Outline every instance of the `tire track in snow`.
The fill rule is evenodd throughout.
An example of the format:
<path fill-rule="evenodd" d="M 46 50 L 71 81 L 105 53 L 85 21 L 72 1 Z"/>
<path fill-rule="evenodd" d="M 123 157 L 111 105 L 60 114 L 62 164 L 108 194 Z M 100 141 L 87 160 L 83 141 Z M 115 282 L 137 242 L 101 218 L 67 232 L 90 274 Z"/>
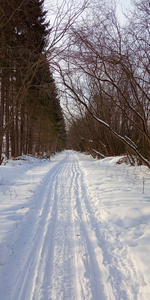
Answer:
<path fill-rule="evenodd" d="M 50 283 L 51 281 L 49 292 L 51 294 L 44 294 L 43 299 L 59 299 L 70 300 L 79 299 L 104 300 L 103 289 L 101 282 L 100 264 L 97 260 L 96 253 L 97 249 L 93 250 L 94 242 L 93 232 L 86 229 L 87 220 L 82 216 L 83 212 L 80 206 L 80 202 L 85 195 L 83 195 L 84 187 L 82 187 L 81 172 L 77 164 L 77 159 L 72 152 L 65 163 L 63 168 L 57 177 L 58 186 L 57 187 L 57 197 L 59 200 L 57 215 L 57 220 L 55 224 L 54 259 L 53 264 L 49 266 L 48 270 L 51 270 L 50 276 L 45 276 L 51 278 Z M 89 237 L 91 233 L 93 238 Z M 48 282 L 45 286 L 48 286 Z M 101 254 L 99 251 L 98 255 Z"/>
<path fill-rule="evenodd" d="M 40 299 L 40 289 L 42 281 L 44 268 L 46 262 L 47 244 L 49 239 L 52 232 L 52 228 L 54 227 L 55 215 L 57 208 L 57 202 L 54 196 L 56 188 L 54 179 L 61 170 L 63 168 L 63 164 L 65 159 L 64 159 L 56 165 L 49 171 L 44 180 L 42 186 L 40 186 L 40 191 L 37 198 L 43 198 L 43 205 L 39 212 L 38 218 L 38 222 L 36 226 L 35 232 L 32 243 L 26 256 L 22 267 L 18 275 L 18 279 L 17 280 L 13 291 L 10 299 L 15 300 Z"/>
<path fill-rule="evenodd" d="M 109 223 L 105 229 L 106 235 L 105 239 L 104 232 L 103 224 L 100 223 L 96 216 L 97 214 L 96 208 L 92 206 L 90 200 L 90 196 L 88 200 L 88 194 L 86 186 L 84 182 L 84 174 L 80 168 L 78 156 L 77 158 L 77 171 L 79 168 L 79 180 L 81 187 L 79 192 L 80 196 L 79 197 L 81 200 L 79 204 L 79 213 L 82 217 L 83 214 L 83 220 L 85 220 L 85 224 L 89 224 L 84 227 L 85 231 L 91 229 L 91 236 L 95 236 L 95 243 L 93 240 L 93 247 L 96 251 L 95 252 L 97 259 L 97 261 L 103 274 L 102 280 L 104 287 L 104 291 L 105 295 L 104 299 L 113 300 L 127 299 L 131 299 L 131 295 L 133 296 L 133 300 L 137 298 L 137 292 L 136 288 L 138 283 L 135 280 L 135 286 L 129 284 L 131 275 L 131 283 L 132 281 L 132 275 L 135 279 L 138 276 L 135 271 L 134 265 L 131 257 L 127 257 L 125 261 L 121 257 L 117 256 L 113 253 L 113 248 L 115 247 L 111 242 L 111 233 L 107 238 L 107 234 L 109 234 Z M 128 261 L 133 268 L 128 267 Z M 124 269 L 124 273 L 121 272 L 120 268 Z M 101 299 L 100 297 L 95 299 Z"/>
<path fill-rule="evenodd" d="M 70 198 L 72 185 L 73 181 L 73 177 L 71 171 L 68 159 L 64 164 L 63 168 L 56 178 L 56 197 L 58 200 L 59 204 L 57 208 L 55 226 L 52 239 L 53 255 L 53 261 L 49 260 L 47 265 L 48 267 L 44 277 L 43 286 L 43 299 L 66 299 L 70 300 L 75 298 L 74 269 L 73 262 L 74 256 L 73 251 L 74 245 L 73 234 L 72 211 L 72 203 Z"/>
<path fill-rule="evenodd" d="M 84 273 L 80 277 L 80 281 L 84 280 L 84 283 L 86 277 L 87 285 L 82 284 L 83 295 L 84 295 L 83 299 L 100 300 L 106 300 L 104 293 L 104 288 L 102 282 L 102 264 L 103 258 L 101 249 L 99 248 L 97 238 L 93 229 L 92 230 L 92 225 L 91 220 L 88 216 L 89 212 L 86 208 L 85 202 L 88 202 L 88 196 L 86 191 L 86 187 L 83 183 L 82 176 L 82 172 L 80 168 L 78 163 L 78 159 L 75 154 L 74 163 L 74 171 L 76 175 L 76 180 L 75 184 L 76 190 L 76 207 L 78 222 L 79 239 L 78 244 L 78 248 L 81 248 L 82 244 L 82 261 Z M 113 300 L 113 294 L 111 299 Z"/>
<path fill-rule="evenodd" d="M 87 214 L 88 212 L 85 206 L 87 199 L 86 188 L 83 184 L 81 172 L 76 155 L 68 151 L 64 159 L 57 164 L 54 168 L 50 170 L 41 186 L 41 191 L 38 196 L 43 199 L 43 205 L 40 210 L 32 243 L 28 251 L 17 281 L 15 285 L 11 300 L 58 300 L 102 300 L 106 299 L 103 292 L 101 268 L 102 262 L 102 252 L 98 246 L 98 242 L 94 231 L 92 228 L 91 221 Z"/>

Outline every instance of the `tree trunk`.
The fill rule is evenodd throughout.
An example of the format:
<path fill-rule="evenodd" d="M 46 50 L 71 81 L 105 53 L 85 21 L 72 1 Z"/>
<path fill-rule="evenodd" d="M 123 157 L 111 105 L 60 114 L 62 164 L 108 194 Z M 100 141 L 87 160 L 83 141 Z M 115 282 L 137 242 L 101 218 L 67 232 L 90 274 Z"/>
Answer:
<path fill-rule="evenodd" d="M 2 155 L 3 143 L 3 139 L 4 129 L 3 127 L 4 123 L 3 125 L 4 119 L 4 110 L 5 94 L 5 86 L 4 82 L 5 78 L 5 74 L 4 70 L 2 70 L 1 85 L 1 90 L 0 105 L 0 165 L 2 162 Z"/>

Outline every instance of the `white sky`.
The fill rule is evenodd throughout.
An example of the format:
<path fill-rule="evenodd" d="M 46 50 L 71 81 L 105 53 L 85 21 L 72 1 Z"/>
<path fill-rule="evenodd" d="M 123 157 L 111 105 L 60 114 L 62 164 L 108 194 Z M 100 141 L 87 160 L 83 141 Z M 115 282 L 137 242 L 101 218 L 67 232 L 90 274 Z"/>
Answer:
<path fill-rule="evenodd" d="M 127 9 L 132 9 L 132 3 L 131 5 L 132 0 L 116 0 L 118 3 L 118 7 L 117 12 L 118 10 L 118 16 L 122 24 L 124 22 L 125 18 L 123 14 L 123 13 L 127 12 Z M 52 6 L 56 4 L 57 2 L 57 4 L 62 2 L 62 0 L 45 0 L 44 5 L 45 3 L 45 8 L 48 10 L 50 10 L 48 16 L 49 14 L 50 19 L 54 19 L 53 18 L 51 14 L 52 11 L 51 10 Z"/>
<path fill-rule="evenodd" d="M 119 0 L 120 4 L 126 7 L 130 7 L 131 5 L 131 0 Z"/>
<path fill-rule="evenodd" d="M 118 13 L 118 16 L 121 22 L 122 23 L 125 19 L 124 14 L 123 16 L 123 11 L 124 13 L 128 10 L 132 9 L 131 1 L 133 0 L 118 0 L 118 11 L 117 9 Z"/>

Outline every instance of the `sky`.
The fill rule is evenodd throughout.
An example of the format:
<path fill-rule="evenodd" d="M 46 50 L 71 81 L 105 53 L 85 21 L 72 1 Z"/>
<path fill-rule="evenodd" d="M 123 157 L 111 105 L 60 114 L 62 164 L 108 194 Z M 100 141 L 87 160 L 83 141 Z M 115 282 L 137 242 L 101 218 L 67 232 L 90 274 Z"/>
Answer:
<path fill-rule="evenodd" d="M 118 15 L 119 19 L 121 22 L 122 23 L 125 19 L 124 14 L 123 16 L 123 12 L 126 12 L 129 8 L 129 10 L 132 9 L 131 1 L 133 0 L 118 0 L 118 8 L 117 12 L 118 10 Z"/>
<path fill-rule="evenodd" d="M 131 5 L 131 0 L 119 0 L 120 4 L 126 7 L 130 7 Z"/>
<path fill-rule="evenodd" d="M 124 11 L 124 14 L 127 10 L 128 9 L 132 9 L 132 3 L 131 5 L 132 0 L 115 0 L 118 2 L 118 6 L 117 10 L 119 19 L 121 22 L 122 23 L 124 22 L 125 18 L 123 14 Z M 62 0 L 45 0 L 45 7 L 46 9 L 51 11 L 52 6 L 56 4 L 62 3 Z M 54 18 L 52 16 L 49 12 L 48 14 L 51 20 Z M 81 2 L 82 4 L 82 1 Z"/>

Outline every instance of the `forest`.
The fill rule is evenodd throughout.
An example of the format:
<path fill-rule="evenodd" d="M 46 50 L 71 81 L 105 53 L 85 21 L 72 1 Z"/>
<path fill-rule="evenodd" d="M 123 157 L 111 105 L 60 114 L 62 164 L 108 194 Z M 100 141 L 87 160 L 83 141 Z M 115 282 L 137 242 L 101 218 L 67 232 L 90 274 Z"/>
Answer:
<path fill-rule="evenodd" d="M 65 67 L 59 69 L 65 88 L 67 95 L 67 107 L 68 113 L 72 115 L 69 119 L 71 126 L 68 134 L 70 146 L 78 150 L 87 151 L 96 156 L 102 157 L 126 154 L 132 164 L 139 163 L 143 163 L 150 167 L 150 60 L 150 2 L 146 0 L 133 1 L 132 11 L 128 11 L 123 24 L 119 20 L 116 8 L 110 1 L 96 1 L 92 2 L 91 7 L 82 21 L 71 28 L 71 33 L 68 48 L 68 54 L 65 53 L 63 58 L 66 62 Z M 72 100 L 76 108 L 76 115 L 70 107 Z"/>
<path fill-rule="evenodd" d="M 102 158 L 107 156 L 126 155 L 131 164 L 146 164 L 150 169 L 150 4 L 149 0 L 132 0 L 132 10 L 127 10 L 122 23 L 117 14 L 117 1 L 87 1 L 62 0 L 59 5 L 52 6 L 48 0 L 50 23 L 46 17 L 46 10 L 44 10 L 44 0 L 11 1 L 11 3 L 2 0 L 0 8 L 0 94 L 0 156 L 2 161 L 4 152 L 6 157 L 24 154 L 40 155 L 44 153 L 51 153 L 62 150 L 66 147 L 72 149 L 89 153 L 94 157 Z M 55 18 L 51 18 L 55 13 Z M 63 112 L 60 104 L 63 106 Z"/>
<path fill-rule="evenodd" d="M 5 154 L 6 158 L 19 156 L 23 154 L 27 154 L 40 156 L 45 154 L 49 155 L 54 152 L 63 150 L 66 136 L 65 125 L 59 97 L 57 89 L 47 56 L 47 46 L 50 32 L 50 28 L 46 18 L 46 12 L 43 7 L 43 0 L 30 0 L 22 1 L 18 0 L 8 1 L 2 0 L 0 6 L 0 159 L 2 163 Z"/>

